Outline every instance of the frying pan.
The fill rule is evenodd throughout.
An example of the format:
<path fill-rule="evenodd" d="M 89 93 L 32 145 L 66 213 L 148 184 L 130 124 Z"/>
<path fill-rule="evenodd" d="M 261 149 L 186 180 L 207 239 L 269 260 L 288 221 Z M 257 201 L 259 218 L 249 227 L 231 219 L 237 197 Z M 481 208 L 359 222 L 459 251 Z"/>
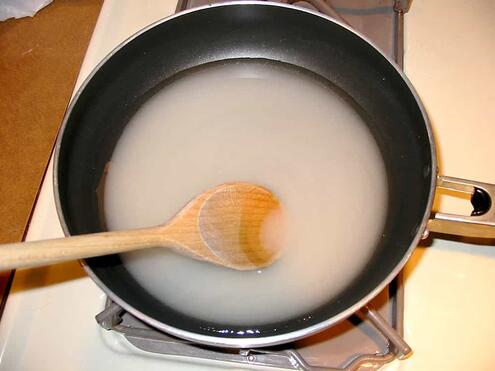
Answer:
<path fill-rule="evenodd" d="M 56 145 L 54 179 L 57 209 L 65 233 L 71 235 L 103 231 L 105 227 L 98 195 L 104 177 L 105 167 L 126 124 L 140 106 L 161 87 L 187 70 L 213 62 L 246 58 L 266 59 L 296 66 L 318 75 L 343 90 L 357 107 L 379 146 L 386 168 L 389 195 L 386 220 L 382 236 L 366 266 L 346 288 L 323 305 L 309 312 L 282 322 L 261 324 L 254 327 L 208 322 L 187 316 L 156 300 L 129 274 L 118 255 L 88 259 L 83 263 L 87 272 L 111 299 L 151 326 L 179 337 L 210 345 L 241 348 L 272 345 L 291 341 L 320 331 L 349 316 L 382 290 L 398 273 L 407 261 L 420 238 L 430 230 L 484 237 L 495 236 L 490 194 L 495 194 L 492 185 L 444 177 L 439 178 L 438 186 L 472 194 L 476 215 L 469 217 L 440 214 L 429 220 L 433 198 L 437 184 L 437 167 L 433 137 L 425 110 L 411 84 L 400 70 L 367 40 L 344 25 L 321 14 L 281 4 L 253 2 L 219 4 L 180 13 L 151 25 L 124 42 L 99 64 L 77 93 L 69 107 Z"/>

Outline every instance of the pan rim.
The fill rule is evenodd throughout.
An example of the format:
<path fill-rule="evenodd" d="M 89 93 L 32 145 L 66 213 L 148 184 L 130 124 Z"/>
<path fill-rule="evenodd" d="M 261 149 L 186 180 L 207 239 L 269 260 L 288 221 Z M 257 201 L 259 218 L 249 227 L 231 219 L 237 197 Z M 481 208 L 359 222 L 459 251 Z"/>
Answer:
<path fill-rule="evenodd" d="M 209 8 L 252 5 L 284 8 L 316 16 L 340 26 L 363 40 L 389 62 L 408 87 L 421 113 L 428 136 L 431 160 L 430 187 L 426 207 L 417 232 L 402 258 L 379 285 L 351 306 L 336 315 L 314 325 L 279 335 L 273 335 L 264 337 L 230 338 L 200 334 L 174 327 L 154 319 L 125 302 L 100 280 L 85 261 L 81 261 L 82 266 L 90 277 L 102 290 L 111 299 L 127 311 L 154 327 L 160 330 L 181 338 L 212 346 L 235 348 L 245 348 L 278 345 L 306 337 L 321 331 L 347 318 L 361 308 L 384 289 L 399 273 L 408 261 L 419 241 L 429 219 L 436 187 L 437 159 L 433 132 L 425 108 L 411 82 L 397 64 L 386 55 L 369 39 L 340 21 L 315 11 L 286 4 L 264 1 L 232 1 L 199 7 L 179 12 L 154 22 L 135 33 L 115 47 L 107 56 L 100 61 L 88 75 L 73 96 L 65 114 L 57 139 L 54 150 L 53 184 L 55 203 L 58 217 L 65 236 L 70 235 L 62 208 L 59 190 L 59 181 L 58 177 L 60 152 L 63 139 L 71 113 L 76 104 L 86 87 L 103 65 L 129 43 L 151 29 L 166 22 L 190 13 L 199 12 Z"/>

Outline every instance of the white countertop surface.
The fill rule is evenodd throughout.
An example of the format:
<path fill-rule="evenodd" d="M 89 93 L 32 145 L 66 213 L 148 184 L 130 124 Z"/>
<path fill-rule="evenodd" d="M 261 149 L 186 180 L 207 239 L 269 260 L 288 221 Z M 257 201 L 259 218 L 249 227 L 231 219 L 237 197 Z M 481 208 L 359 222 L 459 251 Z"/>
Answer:
<path fill-rule="evenodd" d="M 493 149 L 495 134 L 495 77 L 493 70 L 495 59 L 495 2 L 479 0 L 414 0 L 410 11 L 406 16 L 406 41 L 405 70 L 425 104 L 435 132 L 442 174 L 495 183 L 495 165 L 493 159 Z M 0 370 L 95 370 L 99 369 L 194 370 L 210 368 L 231 368 L 233 366 L 210 361 L 201 362 L 157 355 L 146 355 L 130 347 L 121 337 L 104 332 L 95 324 L 94 315 L 103 307 L 104 295 L 75 262 L 51 267 L 18 271 L 0 325 Z M 406 267 L 405 337 L 414 350 L 413 356 L 403 361 L 395 361 L 384 368 L 394 370 L 491 370 L 495 364 L 495 322 L 492 317 L 495 306 L 495 248 L 435 239 L 431 247 L 417 249 Z M 78 86 L 95 64 L 121 41 L 142 27 L 174 12 L 176 4 L 174 0 L 106 0 L 99 19 L 78 80 Z M 62 236 L 54 206 L 50 165 L 27 236 L 28 240 Z M 441 210 L 468 209 L 467 205 L 442 198 Z"/>

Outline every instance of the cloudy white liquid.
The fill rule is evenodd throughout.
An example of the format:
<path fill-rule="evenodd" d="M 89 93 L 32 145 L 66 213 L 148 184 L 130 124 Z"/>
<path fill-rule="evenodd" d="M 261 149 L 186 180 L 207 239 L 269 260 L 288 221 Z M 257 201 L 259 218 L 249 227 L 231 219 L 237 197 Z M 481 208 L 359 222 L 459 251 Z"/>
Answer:
<path fill-rule="evenodd" d="M 296 69 L 261 61 L 238 61 L 213 65 L 189 73 L 166 86 L 142 106 L 131 120 L 119 141 L 113 155 L 105 184 L 105 212 L 109 229 L 121 229 L 158 225 L 169 219 L 197 194 L 224 182 L 242 181 L 256 183 L 269 189 L 278 196 L 284 207 L 286 243 L 281 258 L 271 267 L 258 271 L 240 272 L 185 258 L 163 248 L 124 254 L 123 259 L 129 271 L 148 292 L 174 309 L 199 319 L 226 324 L 252 325 L 283 320 L 306 313 L 324 303 L 345 288 L 365 266 L 380 236 L 384 221 L 387 194 L 385 170 L 377 145 L 366 126 L 351 104 L 330 86 Z"/>

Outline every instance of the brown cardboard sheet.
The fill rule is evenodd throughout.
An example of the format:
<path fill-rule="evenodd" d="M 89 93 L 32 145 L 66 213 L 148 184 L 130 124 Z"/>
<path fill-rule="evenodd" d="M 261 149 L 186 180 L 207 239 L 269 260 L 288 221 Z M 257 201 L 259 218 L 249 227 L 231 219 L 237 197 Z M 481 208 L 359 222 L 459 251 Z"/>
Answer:
<path fill-rule="evenodd" d="M 41 10 L 32 18 L 12 19 L 0 23 L 0 244 L 22 240 L 41 181 L 65 110 L 69 100 L 103 0 L 56 0 L 51 4 Z M 5 281 L 0 278 L 0 295 Z"/>
<path fill-rule="evenodd" d="M 44 172 L 47 165 L 53 144 L 73 88 L 103 0 L 56 0 L 51 4 L 43 9 L 32 18 L 12 19 L 0 23 L 0 243 L 17 241 L 21 240 Z"/>

